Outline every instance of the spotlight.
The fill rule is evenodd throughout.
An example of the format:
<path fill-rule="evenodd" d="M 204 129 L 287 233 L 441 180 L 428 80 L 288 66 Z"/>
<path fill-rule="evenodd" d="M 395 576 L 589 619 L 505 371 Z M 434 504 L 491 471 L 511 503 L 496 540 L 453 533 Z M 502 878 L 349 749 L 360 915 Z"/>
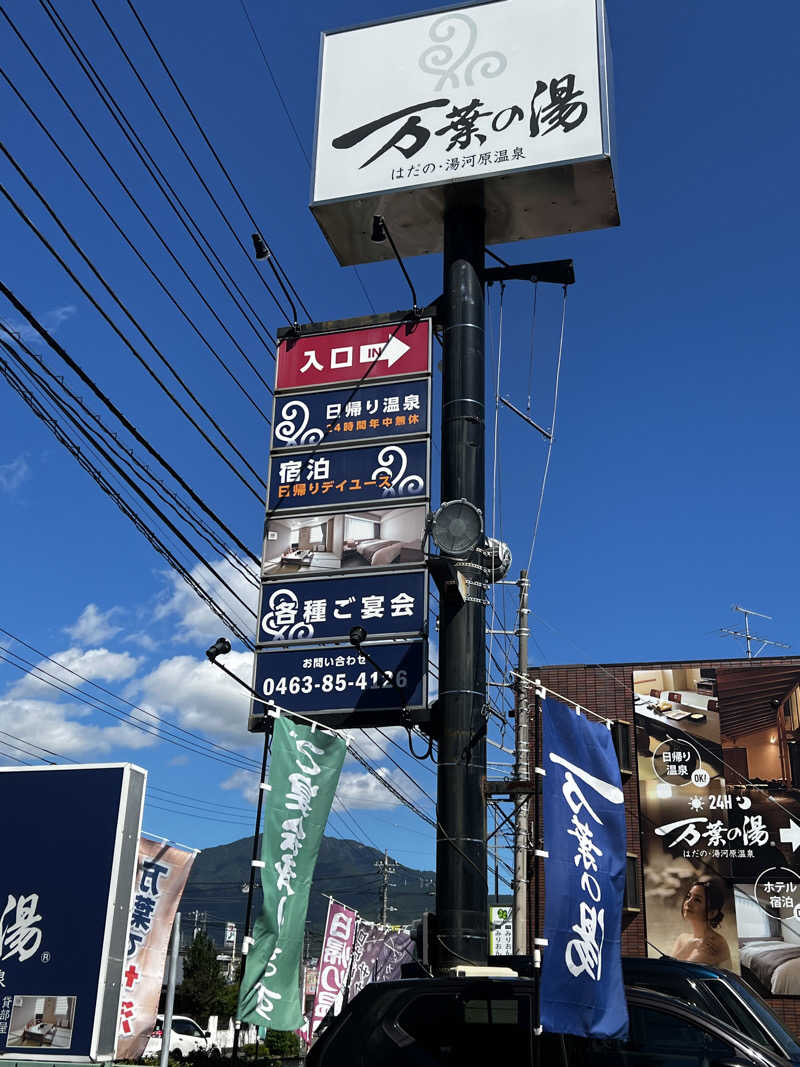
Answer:
<path fill-rule="evenodd" d="M 268 247 L 261 234 L 259 233 L 255 233 L 251 235 L 256 259 L 260 260 L 269 258 L 270 252 Z"/>
<path fill-rule="evenodd" d="M 213 664 L 219 655 L 228 654 L 231 650 L 231 645 L 229 640 L 224 637 L 220 637 L 206 652 L 207 657 Z"/>
<path fill-rule="evenodd" d="M 480 510 L 464 498 L 442 503 L 433 516 L 431 522 L 431 535 L 438 548 L 448 555 L 462 557 L 467 555 L 476 548 L 483 536 L 483 524 Z"/>
<path fill-rule="evenodd" d="M 367 632 L 363 626 L 354 626 L 349 633 L 349 639 L 351 644 L 358 649 L 363 641 L 367 639 Z"/>
<path fill-rule="evenodd" d="M 383 216 L 374 214 L 372 224 L 371 240 L 376 243 L 380 243 L 386 240 L 386 231 Z"/>

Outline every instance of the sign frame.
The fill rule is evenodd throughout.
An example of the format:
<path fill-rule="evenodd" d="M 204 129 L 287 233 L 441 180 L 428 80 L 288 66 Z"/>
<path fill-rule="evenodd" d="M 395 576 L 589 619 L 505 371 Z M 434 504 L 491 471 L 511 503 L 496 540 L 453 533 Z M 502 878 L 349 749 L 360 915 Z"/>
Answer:
<path fill-rule="evenodd" d="M 567 149 L 562 159 L 494 172 L 476 179 L 473 172 L 403 188 L 391 188 L 377 180 L 375 188 L 334 195 L 316 195 L 323 103 L 326 39 L 437 15 L 442 17 L 498 3 L 504 0 L 469 0 L 456 6 L 410 13 L 390 19 L 375 20 L 322 33 L 320 39 L 310 195 L 310 209 L 341 266 L 392 259 L 392 248 L 371 239 L 373 216 L 390 209 L 397 252 L 403 257 L 440 252 L 443 246 L 443 217 L 448 188 L 456 184 L 481 184 L 486 204 L 486 243 L 490 245 L 620 225 L 613 169 L 614 152 L 610 45 L 604 0 L 593 0 L 599 131 L 598 152 L 571 156 Z M 436 96 L 433 85 L 420 87 L 418 92 Z M 547 210 L 534 210 L 536 203 L 547 204 Z M 479 87 L 469 86 L 466 93 L 477 92 Z"/>
<path fill-rule="evenodd" d="M 422 509 L 425 513 L 421 531 L 419 552 L 423 555 L 421 560 L 389 564 L 389 569 L 393 572 L 416 570 L 424 566 L 426 555 L 425 545 L 428 539 L 427 520 L 430 514 L 430 499 L 415 498 L 383 508 L 380 504 L 371 504 L 362 509 L 340 505 L 332 506 L 328 509 L 311 507 L 293 510 L 285 513 L 286 517 L 301 520 L 319 516 L 328 520 L 340 517 L 345 518 L 354 510 L 362 510 L 372 512 L 379 510 L 403 510 Z M 279 508 L 266 514 L 262 547 L 260 582 L 270 583 L 286 580 L 281 574 L 264 574 L 265 547 L 269 531 L 269 523 L 284 521 Z M 313 575 L 317 577 L 330 576 L 335 577 L 344 574 L 341 568 L 320 569 Z M 371 573 L 370 565 L 366 563 L 361 567 L 349 569 L 354 576 L 365 573 Z"/>
<path fill-rule="evenodd" d="M 10 1061 L 92 1063 L 111 1061 L 115 1055 L 131 909 L 137 869 L 138 851 L 147 778 L 147 771 L 134 763 L 120 763 L 5 767 L 0 767 L 0 774 L 61 773 L 95 771 L 120 771 L 119 803 L 115 823 L 114 840 L 108 882 L 109 889 L 97 973 L 91 984 L 95 987 L 88 1051 L 81 1053 L 70 1047 L 62 1050 L 43 1046 L 39 1053 L 22 1051 L 22 1047 L 3 1045 L 0 1055 L 0 1063 Z M 45 993 L 46 998 L 57 994 Z"/>
<path fill-rule="evenodd" d="M 357 390 L 361 384 L 391 381 L 428 376 L 432 374 L 432 362 L 434 315 L 430 308 L 421 312 L 410 310 L 339 320 L 330 320 L 279 329 L 276 334 L 278 342 L 276 357 L 274 395 L 322 390 L 330 388 L 342 388 L 350 383 Z M 369 372 L 357 378 L 308 384 L 280 385 L 281 359 L 281 345 L 289 346 L 303 341 L 335 334 L 353 333 L 383 327 L 396 327 L 398 332 L 403 327 L 410 328 L 417 326 L 427 326 L 427 358 L 425 367 L 409 371 L 400 371 L 381 374 Z M 376 365 L 377 360 L 367 364 L 368 368 Z"/>
<path fill-rule="evenodd" d="M 296 713 L 321 725 L 337 728 L 351 727 L 364 728 L 397 725 L 400 721 L 401 704 L 393 708 L 357 709 L 323 708 L 312 711 L 304 710 Z M 395 640 L 364 642 L 364 648 L 380 663 L 381 649 L 418 647 L 421 657 L 420 700 L 406 707 L 409 724 L 416 724 L 430 722 L 429 695 L 429 668 L 428 639 L 418 637 L 413 640 Z M 292 708 L 283 706 L 284 699 L 291 703 L 291 693 L 274 698 L 260 695 L 251 697 L 251 732 L 260 732 L 254 723 L 265 721 L 275 709 L 292 716 Z M 263 657 L 273 654 L 281 659 L 287 655 L 287 650 L 263 648 L 258 648 L 253 658 L 252 681 L 251 688 L 253 693 L 259 693 L 258 684 L 259 662 L 265 662 Z M 319 654 L 328 646 L 335 655 L 341 655 L 342 645 L 318 645 L 306 648 L 300 647 L 289 650 L 288 654 L 300 655 L 304 652 Z M 372 674 L 376 669 L 368 662 L 364 665 L 357 665 L 356 669 Z M 357 650 L 353 649 L 353 654 L 358 655 Z"/>
<path fill-rule="evenodd" d="M 379 378 L 364 384 L 364 388 L 402 388 L 413 385 L 417 382 L 426 390 L 427 400 L 425 408 L 426 428 L 388 434 L 379 432 L 375 436 L 329 440 L 324 434 L 320 440 L 296 445 L 276 443 L 275 429 L 279 421 L 278 406 L 295 401 L 303 402 L 308 396 L 323 397 L 336 393 L 346 393 L 349 387 L 344 383 L 279 392 L 275 391 L 273 398 L 271 430 L 268 455 L 300 450 L 306 448 L 314 450 L 318 448 L 333 449 L 341 447 L 355 447 L 359 445 L 402 440 L 416 436 L 430 435 L 432 423 L 432 376 L 429 372 L 423 375 L 386 378 Z M 351 390 L 353 400 L 357 398 L 362 387 L 361 382 Z"/>
<path fill-rule="evenodd" d="M 358 509 L 394 501 L 396 506 L 403 503 L 416 503 L 429 502 L 431 498 L 431 433 L 410 435 L 387 441 L 371 441 L 364 443 L 317 448 L 308 446 L 277 452 L 273 460 L 272 452 L 268 457 L 267 502 L 265 522 L 281 513 L 295 515 L 308 511 L 325 513 L 343 509 Z M 417 444 L 425 445 L 424 473 L 425 477 L 424 491 L 414 495 L 400 496 L 369 496 L 350 502 L 340 499 L 326 505 L 321 503 L 316 507 L 304 504 L 297 507 L 286 506 L 287 501 L 279 499 L 270 507 L 273 485 L 273 469 L 276 464 L 298 455 L 303 462 L 311 458 L 348 452 L 361 452 L 371 449 L 399 448 Z M 374 493 L 382 492 L 376 484 Z"/>
<path fill-rule="evenodd" d="M 420 628 L 383 632 L 375 636 L 376 641 L 428 638 L 429 585 L 427 569 L 417 564 L 410 564 L 407 569 L 394 568 L 388 569 L 376 568 L 375 572 L 367 571 L 328 573 L 321 575 L 301 574 L 282 581 L 276 578 L 261 579 L 256 647 L 257 651 L 274 650 L 318 645 L 349 646 L 349 634 L 338 637 L 302 637 L 284 640 L 264 641 L 261 636 L 261 621 L 263 614 L 263 602 L 266 591 L 287 584 L 309 584 L 313 582 L 337 583 L 352 583 L 361 580 L 369 581 L 370 577 L 383 578 L 397 575 L 409 576 L 420 575 L 422 579 L 422 624 Z M 353 619 L 348 628 L 363 624 L 363 620 Z M 369 639 L 364 646 L 370 644 Z"/>

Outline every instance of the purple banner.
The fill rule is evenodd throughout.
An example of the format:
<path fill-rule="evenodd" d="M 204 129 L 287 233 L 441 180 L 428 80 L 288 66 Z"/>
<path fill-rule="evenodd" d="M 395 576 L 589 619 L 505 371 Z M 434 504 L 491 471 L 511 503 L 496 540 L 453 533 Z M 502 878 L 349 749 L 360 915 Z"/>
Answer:
<path fill-rule="evenodd" d="M 334 1016 L 341 1012 L 345 985 L 352 954 L 358 913 L 330 899 L 321 956 L 319 964 L 317 986 L 311 1022 L 312 1038 L 322 1020 L 332 1007 Z"/>
<path fill-rule="evenodd" d="M 401 966 L 414 958 L 413 944 L 409 932 L 403 929 L 393 929 L 363 921 L 359 922 L 354 942 L 350 975 L 347 988 L 347 1001 L 352 1000 L 368 983 L 390 981 L 401 978 Z"/>

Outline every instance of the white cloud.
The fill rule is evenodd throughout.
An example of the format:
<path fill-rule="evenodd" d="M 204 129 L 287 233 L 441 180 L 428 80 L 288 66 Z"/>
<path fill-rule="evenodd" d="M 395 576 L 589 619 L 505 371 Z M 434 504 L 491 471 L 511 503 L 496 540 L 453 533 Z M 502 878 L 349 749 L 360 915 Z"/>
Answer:
<path fill-rule="evenodd" d="M 189 764 L 189 757 L 186 755 L 177 755 L 168 761 L 168 766 L 183 766 Z"/>
<path fill-rule="evenodd" d="M 39 316 L 39 320 L 49 333 L 56 333 L 62 324 L 75 315 L 77 310 L 74 305 L 62 305 L 49 310 Z M 41 334 L 25 320 L 11 319 L 6 319 L 2 322 L 9 330 L 27 344 L 43 341 Z"/>
<path fill-rule="evenodd" d="M 247 691 L 206 660 L 184 655 L 165 659 L 150 673 L 133 683 L 131 690 L 137 694 L 140 702 L 163 715 L 176 718 L 181 726 L 229 741 L 235 741 L 238 747 L 248 743 L 255 735 L 247 734 L 247 720 L 249 711 L 250 697 Z M 225 657 L 225 665 L 249 685 L 252 669 L 252 653 L 232 652 Z"/>
<path fill-rule="evenodd" d="M 144 733 L 125 723 L 104 727 L 84 722 L 89 712 L 77 705 L 20 697 L 9 697 L 0 701 L 0 743 L 19 744 L 34 746 L 43 743 L 52 753 L 73 758 L 81 758 L 90 755 L 103 755 L 118 747 L 137 749 L 148 747 L 156 743 L 157 737 Z M 52 758 L 47 752 L 40 752 L 42 761 Z M 38 749 L 32 748 L 32 752 L 39 753 Z"/>
<path fill-rule="evenodd" d="M 220 787 L 225 791 L 236 790 L 240 791 L 245 800 L 253 804 L 257 803 L 259 787 L 259 777 L 258 773 L 245 770 L 236 770 L 229 777 L 220 783 Z"/>
<path fill-rule="evenodd" d="M 52 660 L 41 660 L 36 667 L 49 676 L 46 680 L 28 674 L 19 682 L 12 686 L 7 695 L 15 697 L 33 695 L 52 690 L 51 681 L 80 686 L 83 682 L 71 670 L 89 680 L 99 680 L 107 682 L 116 682 L 133 677 L 142 660 L 127 653 L 116 653 L 103 648 L 85 650 L 77 647 L 71 647 L 63 651 L 55 653 Z"/>
<path fill-rule="evenodd" d="M 25 455 L 21 454 L 8 464 L 0 464 L 0 491 L 7 493 L 12 493 L 30 476 L 31 470 Z"/>
<path fill-rule="evenodd" d="M 344 771 L 341 775 L 335 798 L 349 809 L 390 809 L 399 805 L 400 801 L 374 777 L 366 772 L 352 771 Z M 378 767 L 377 772 L 384 778 L 391 781 L 391 776 L 386 767 Z"/>
<path fill-rule="evenodd" d="M 120 633 L 121 627 L 112 625 L 110 621 L 113 615 L 120 613 L 122 609 L 118 607 L 113 607 L 105 612 L 101 612 L 95 603 L 88 603 L 75 623 L 63 629 L 74 640 L 86 645 L 98 644 Z"/>
<path fill-rule="evenodd" d="M 226 628 L 220 619 L 179 575 L 173 572 L 164 572 L 171 590 L 155 611 L 155 620 L 177 618 L 176 638 L 186 641 L 208 641 L 220 636 Z M 255 614 L 258 609 L 258 582 L 254 586 L 229 559 L 219 559 L 211 562 L 221 578 L 216 578 L 203 566 L 199 564 L 191 571 L 192 576 L 242 627 L 245 632 L 254 632 L 256 624 Z M 237 597 L 252 609 L 253 615 L 223 586 L 223 581 L 233 589 Z M 256 569 L 249 568 L 251 574 L 257 579 Z"/>
<path fill-rule="evenodd" d="M 143 631 L 128 635 L 123 639 L 125 643 L 135 644 L 146 651 L 151 652 L 155 651 L 159 646 L 158 642 L 147 633 Z"/>

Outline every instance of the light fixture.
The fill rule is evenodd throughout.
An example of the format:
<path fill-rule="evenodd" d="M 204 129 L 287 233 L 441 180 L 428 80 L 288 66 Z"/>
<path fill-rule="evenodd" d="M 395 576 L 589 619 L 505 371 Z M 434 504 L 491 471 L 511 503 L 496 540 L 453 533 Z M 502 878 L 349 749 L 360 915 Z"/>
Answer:
<path fill-rule="evenodd" d="M 465 557 L 477 547 L 483 536 L 483 524 L 481 511 L 467 499 L 464 498 L 442 503 L 431 519 L 431 535 L 439 550 L 447 555 Z"/>
<path fill-rule="evenodd" d="M 258 260 L 268 259 L 269 255 L 269 249 L 261 234 L 259 233 L 255 233 L 251 235 L 254 248 L 255 258 Z"/>
<path fill-rule="evenodd" d="M 771 735 L 769 739 L 769 743 L 771 744 L 775 744 L 777 743 L 777 739 L 776 735 Z"/>
<path fill-rule="evenodd" d="M 490 582 L 497 582 L 503 579 L 509 571 L 512 560 L 512 556 L 509 546 L 505 543 L 495 538 L 488 538 L 485 553 L 488 558 L 487 567 Z"/>
<path fill-rule="evenodd" d="M 224 637 L 220 637 L 206 652 L 207 658 L 213 663 L 215 663 L 217 656 L 228 654 L 231 650 L 231 645 L 229 640 Z"/>
<path fill-rule="evenodd" d="M 386 240 L 386 232 L 384 220 L 382 216 L 377 214 L 373 216 L 372 224 L 371 241 L 376 243 L 380 243 Z"/>
<path fill-rule="evenodd" d="M 350 642 L 355 648 L 359 649 L 361 644 L 367 637 L 367 632 L 363 626 L 358 625 L 351 628 L 349 635 Z"/>

